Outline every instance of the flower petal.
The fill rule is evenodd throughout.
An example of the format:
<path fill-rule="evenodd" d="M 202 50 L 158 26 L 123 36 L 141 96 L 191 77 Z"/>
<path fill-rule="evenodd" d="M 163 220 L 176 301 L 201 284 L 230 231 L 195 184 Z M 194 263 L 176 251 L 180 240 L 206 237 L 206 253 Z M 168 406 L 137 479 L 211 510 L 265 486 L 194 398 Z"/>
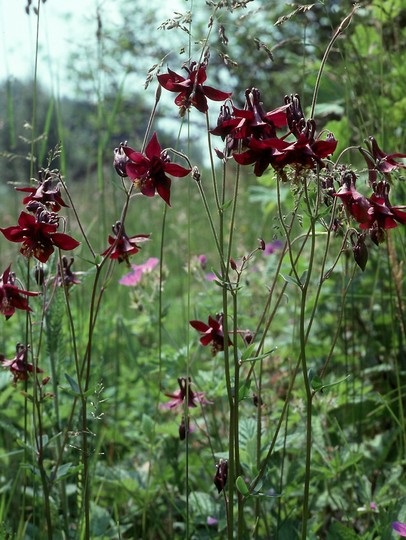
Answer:
<path fill-rule="evenodd" d="M 173 163 L 165 163 L 164 165 L 164 169 L 166 173 L 176 177 L 184 177 L 188 175 L 191 171 L 191 169 L 187 169 L 177 164 Z"/>
<path fill-rule="evenodd" d="M 72 250 L 79 246 L 81 242 L 79 242 L 72 237 L 64 233 L 53 233 L 51 237 L 52 242 L 58 247 L 61 249 L 66 250 Z"/>
<path fill-rule="evenodd" d="M 211 100 L 216 101 L 224 101 L 232 95 L 232 93 L 230 92 L 225 92 L 215 89 L 211 86 L 203 85 L 202 88 L 205 95 L 205 96 Z"/>
<path fill-rule="evenodd" d="M 146 156 L 151 160 L 154 157 L 159 157 L 161 153 L 161 147 L 158 141 L 157 136 L 155 131 L 146 148 L 145 151 Z"/>

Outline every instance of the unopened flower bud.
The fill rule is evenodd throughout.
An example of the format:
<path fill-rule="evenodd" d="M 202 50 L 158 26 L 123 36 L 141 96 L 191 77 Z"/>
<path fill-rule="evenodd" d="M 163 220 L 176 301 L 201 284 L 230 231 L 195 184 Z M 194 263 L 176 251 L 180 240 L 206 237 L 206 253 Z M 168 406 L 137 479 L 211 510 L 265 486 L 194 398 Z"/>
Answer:
<path fill-rule="evenodd" d="M 34 269 L 34 279 L 38 286 L 42 286 L 44 284 L 45 278 L 45 274 L 43 265 L 37 264 Z"/>
<path fill-rule="evenodd" d="M 246 330 L 243 336 L 243 338 L 245 342 L 247 345 L 251 344 L 254 338 L 254 337 L 251 331 L 250 330 Z"/>
<path fill-rule="evenodd" d="M 265 246 L 265 241 L 261 238 L 258 239 L 259 245 L 259 249 L 263 251 L 265 250 L 266 244 Z"/>
<path fill-rule="evenodd" d="M 216 487 L 219 493 L 223 490 L 226 484 L 227 480 L 228 468 L 228 464 L 227 460 L 222 460 L 222 458 L 216 466 L 216 473 L 213 480 Z"/>
<path fill-rule="evenodd" d="M 355 243 L 352 237 L 351 239 L 353 246 L 353 251 L 354 259 L 357 264 L 363 272 L 365 270 L 368 259 L 368 252 L 367 248 L 365 244 L 365 234 L 359 234 Z"/>
<path fill-rule="evenodd" d="M 261 398 L 256 394 L 254 392 L 253 397 L 253 403 L 255 407 L 262 406 L 263 403 L 262 398 Z"/>
<path fill-rule="evenodd" d="M 235 271 L 237 271 L 237 265 L 235 261 L 231 256 L 229 260 L 231 268 Z"/>
<path fill-rule="evenodd" d="M 192 177 L 196 182 L 200 182 L 201 176 L 198 167 L 194 166 L 192 169 Z"/>
<path fill-rule="evenodd" d="M 126 172 L 126 165 L 129 159 L 123 150 L 123 146 L 127 146 L 127 141 L 123 142 L 125 143 L 120 143 L 119 147 L 114 149 L 114 156 L 113 165 L 118 175 L 124 178 L 128 176 Z"/>
<path fill-rule="evenodd" d="M 47 377 L 43 378 L 41 383 L 42 385 L 43 386 L 44 386 L 49 382 L 50 378 L 48 375 Z"/>

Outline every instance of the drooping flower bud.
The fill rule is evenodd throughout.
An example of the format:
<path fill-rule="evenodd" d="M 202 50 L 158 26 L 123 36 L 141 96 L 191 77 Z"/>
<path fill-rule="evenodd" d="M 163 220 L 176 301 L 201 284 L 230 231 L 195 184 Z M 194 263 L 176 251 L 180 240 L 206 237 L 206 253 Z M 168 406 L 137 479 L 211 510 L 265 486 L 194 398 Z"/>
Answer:
<path fill-rule="evenodd" d="M 365 270 L 368 259 L 368 252 L 367 248 L 365 244 L 365 234 L 359 234 L 355 233 L 356 239 L 354 241 L 354 235 L 351 236 L 351 240 L 353 245 L 352 249 L 353 251 L 354 259 L 357 264 L 363 272 Z"/>
<path fill-rule="evenodd" d="M 217 465 L 216 463 L 216 473 L 213 480 L 219 494 L 225 487 L 227 481 L 228 469 L 228 462 L 227 460 L 223 460 L 221 459 Z"/>

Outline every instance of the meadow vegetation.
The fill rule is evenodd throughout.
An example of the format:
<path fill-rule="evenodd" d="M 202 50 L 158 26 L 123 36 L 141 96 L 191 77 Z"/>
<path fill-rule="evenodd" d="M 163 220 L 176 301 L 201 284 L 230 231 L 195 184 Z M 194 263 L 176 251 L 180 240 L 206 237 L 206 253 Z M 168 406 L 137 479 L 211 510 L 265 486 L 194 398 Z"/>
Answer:
<path fill-rule="evenodd" d="M 2 83 L 0 150 L 1 237 L 0 328 L 0 539 L 272 539 L 383 540 L 406 536 L 405 425 L 406 366 L 405 359 L 406 321 L 403 269 L 405 257 L 406 79 L 406 11 L 400 0 L 290 4 L 260 0 L 184 1 L 183 9 L 158 22 L 152 8 L 143 8 L 136 18 L 129 3 L 122 2 L 122 31 L 109 26 L 109 1 L 95 12 L 95 48 L 85 64 L 79 50 L 69 69 L 77 84 L 75 98 L 62 98 L 42 88 L 40 72 L 31 83 L 9 80 Z M 27 16 L 40 18 L 47 2 L 27 2 Z M 146 88 L 133 90 L 142 75 Z"/>

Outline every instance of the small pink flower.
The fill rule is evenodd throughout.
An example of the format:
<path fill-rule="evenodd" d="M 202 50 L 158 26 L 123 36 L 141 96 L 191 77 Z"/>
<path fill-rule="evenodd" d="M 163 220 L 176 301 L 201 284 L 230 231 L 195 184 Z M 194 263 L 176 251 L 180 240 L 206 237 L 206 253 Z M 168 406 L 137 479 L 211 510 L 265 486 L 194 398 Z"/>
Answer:
<path fill-rule="evenodd" d="M 392 527 L 394 531 L 398 533 L 401 537 L 406 537 L 406 524 L 401 522 L 392 522 Z"/>
<path fill-rule="evenodd" d="M 150 258 L 144 263 L 140 265 L 131 264 L 132 271 L 122 277 L 119 281 L 120 284 L 127 286 L 133 286 L 137 285 L 140 281 L 143 274 L 151 272 L 155 268 L 159 262 L 159 259 L 155 258 Z"/>
<path fill-rule="evenodd" d="M 275 240 L 275 241 L 265 244 L 264 255 L 269 255 L 275 253 L 275 252 L 283 247 L 283 242 L 280 240 Z"/>

